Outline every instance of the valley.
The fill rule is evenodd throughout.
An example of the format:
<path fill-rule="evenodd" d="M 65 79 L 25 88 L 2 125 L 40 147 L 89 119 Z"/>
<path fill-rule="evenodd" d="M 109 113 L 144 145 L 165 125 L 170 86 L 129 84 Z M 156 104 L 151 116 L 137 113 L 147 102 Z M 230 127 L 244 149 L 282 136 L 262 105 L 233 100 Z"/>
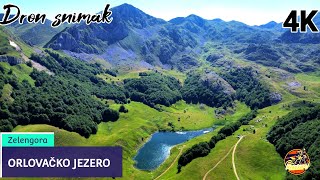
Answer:
<path fill-rule="evenodd" d="M 194 160 L 184 168 L 181 173 L 177 174 L 177 161 L 174 161 L 179 154 L 181 148 L 187 149 L 198 142 L 209 140 L 211 136 L 217 133 L 216 131 L 200 136 L 180 145 L 176 146 L 172 149 L 169 157 L 160 167 L 155 170 L 150 172 L 137 170 L 134 166 L 133 158 L 137 153 L 138 149 L 146 142 L 148 138 L 156 129 L 154 123 L 165 125 L 173 119 L 178 119 L 179 113 L 182 114 L 184 109 L 188 109 L 188 112 L 194 116 L 190 121 L 197 121 L 196 125 L 193 123 L 189 124 L 184 122 L 184 117 L 181 123 L 174 122 L 178 130 L 182 125 L 185 130 L 191 130 L 209 127 L 213 124 L 219 124 L 225 120 L 211 120 L 210 115 L 206 119 L 205 114 L 211 114 L 214 110 L 208 107 L 203 112 L 197 105 L 191 106 L 181 102 L 173 105 L 165 112 L 159 112 L 141 103 L 136 102 L 132 102 L 125 107 L 129 110 L 129 114 L 120 115 L 120 119 L 116 122 L 103 123 L 99 125 L 97 135 L 91 135 L 89 139 L 84 138 L 75 133 L 71 133 L 51 126 L 43 125 L 37 125 L 19 126 L 13 131 L 24 132 L 44 132 L 46 131 L 55 132 L 57 145 L 66 146 L 85 146 L 92 145 L 111 146 L 120 145 L 127 148 L 124 149 L 125 156 L 124 163 L 124 176 L 130 176 L 130 178 L 139 178 L 152 179 L 165 172 L 159 179 L 179 179 L 186 176 L 196 179 L 201 179 L 207 171 L 223 157 L 228 154 L 229 149 L 237 142 L 237 135 L 247 135 L 238 146 L 235 160 L 238 174 L 240 179 L 258 179 L 268 177 L 272 179 L 283 179 L 286 173 L 283 167 L 283 160 L 276 152 L 274 147 L 265 138 L 269 130 L 275 123 L 278 117 L 282 116 L 295 109 L 282 106 L 301 101 L 305 98 L 298 98 L 288 93 L 289 98 L 285 98 L 280 104 L 259 110 L 258 116 L 247 125 L 243 126 L 231 136 L 218 143 L 208 156 Z M 207 175 L 206 179 L 211 179 L 229 174 L 225 179 L 234 179 L 231 157 L 231 152 L 215 169 Z M 228 116 L 227 122 L 235 121 L 248 112 L 248 108 L 239 104 L 239 108 L 234 115 Z M 116 109 L 120 106 L 115 104 L 110 107 Z M 151 122 L 145 118 L 146 115 L 152 118 Z M 256 133 L 252 133 L 251 126 L 254 126 Z M 316 80 L 312 86 L 319 85 Z M 248 174 L 247 171 L 254 171 L 255 173 Z M 268 167 L 268 172 L 265 171 L 265 167 Z M 264 119 L 258 123 L 258 119 Z M 249 130 L 243 131 L 245 129 Z"/>
<path fill-rule="evenodd" d="M 123 150 L 123 179 L 218 179 L 279 179 L 294 178 L 286 172 L 283 162 L 283 153 L 291 148 L 309 147 L 311 160 L 315 162 L 313 168 L 300 178 L 319 177 L 317 156 L 319 139 L 317 110 L 320 98 L 319 47 L 318 34 L 289 34 L 273 22 L 260 26 L 251 26 L 235 21 L 226 22 L 219 19 L 207 20 L 195 15 L 177 18 L 167 21 L 153 17 L 128 4 L 112 8 L 113 23 L 107 24 L 92 24 L 62 25 L 63 29 L 52 31 L 49 23 L 38 26 L 25 24 L 0 27 L 0 132 L 55 132 L 55 146 L 121 146 Z M 170 148 L 170 155 L 161 165 L 153 170 L 139 170 L 134 159 L 140 150 L 155 132 L 194 131 L 214 127 L 214 130 L 180 143 Z M 284 144 L 280 134 L 298 140 L 300 134 L 304 135 L 313 132 L 314 142 L 294 144 L 294 140 L 287 140 L 289 144 Z M 39 30 L 39 38 L 29 39 L 30 34 L 34 34 L 34 30 Z M 289 122 L 306 116 L 303 121 L 298 121 L 293 125 Z M 316 24 L 320 22 L 316 16 Z"/>

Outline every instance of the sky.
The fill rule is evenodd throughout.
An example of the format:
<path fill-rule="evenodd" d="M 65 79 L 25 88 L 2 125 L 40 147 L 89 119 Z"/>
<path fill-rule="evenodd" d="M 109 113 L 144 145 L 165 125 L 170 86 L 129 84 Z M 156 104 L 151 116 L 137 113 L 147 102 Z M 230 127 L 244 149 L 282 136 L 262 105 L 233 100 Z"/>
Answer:
<path fill-rule="evenodd" d="M 228 21 L 234 20 L 243 22 L 249 25 L 260 25 L 272 21 L 283 22 L 292 10 L 320 10 L 320 0 L 218 0 L 139 0 L 62 0 L 0 0 L 0 13 L 4 12 L 2 8 L 4 4 L 13 4 L 18 6 L 22 14 L 38 13 L 43 14 L 47 14 L 47 18 L 53 20 L 55 16 L 60 13 L 88 13 L 93 14 L 102 11 L 107 3 L 114 7 L 126 3 L 130 4 L 140 9 L 146 13 L 155 17 L 167 20 L 177 17 L 185 17 L 191 14 L 195 14 L 206 19 L 212 19 L 219 18 Z"/>

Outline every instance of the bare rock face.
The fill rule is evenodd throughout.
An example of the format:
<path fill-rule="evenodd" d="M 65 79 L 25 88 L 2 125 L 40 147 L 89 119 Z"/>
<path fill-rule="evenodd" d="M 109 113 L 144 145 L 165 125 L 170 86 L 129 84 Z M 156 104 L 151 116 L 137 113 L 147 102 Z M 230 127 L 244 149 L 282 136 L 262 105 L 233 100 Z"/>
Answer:
<path fill-rule="evenodd" d="M 21 59 L 16 57 L 3 55 L 4 56 L 0 56 L 0 62 L 6 62 L 10 64 L 11 65 L 15 65 L 20 64 L 24 61 Z"/>
<path fill-rule="evenodd" d="M 301 87 L 301 83 L 296 81 L 291 82 L 287 83 L 290 88 L 296 88 Z"/>
<path fill-rule="evenodd" d="M 191 56 L 185 55 L 183 55 L 179 61 L 181 62 L 178 66 L 179 70 L 182 70 L 197 66 L 198 64 L 198 63 L 197 59 Z"/>
<path fill-rule="evenodd" d="M 270 100 L 272 104 L 276 104 L 282 101 L 282 95 L 280 93 L 274 92 L 270 94 Z"/>
<path fill-rule="evenodd" d="M 224 93 L 228 95 L 236 94 L 234 93 L 236 92 L 231 85 L 217 74 L 215 72 L 211 71 L 208 72 L 205 73 L 207 74 L 202 75 L 201 80 L 204 81 L 208 81 L 208 82 L 217 86 L 221 86 L 224 90 Z"/>

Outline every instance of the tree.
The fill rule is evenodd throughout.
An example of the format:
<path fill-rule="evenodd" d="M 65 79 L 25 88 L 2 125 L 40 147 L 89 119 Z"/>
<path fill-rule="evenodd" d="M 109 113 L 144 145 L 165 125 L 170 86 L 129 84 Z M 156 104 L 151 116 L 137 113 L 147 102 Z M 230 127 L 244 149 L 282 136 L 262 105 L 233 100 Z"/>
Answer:
<path fill-rule="evenodd" d="M 127 110 L 123 104 L 122 104 L 119 109 L 119 112 L 124 113 L 128 113 L 128 108 Z"/>
<path fill-rule="evenodd" d="M 26 64 L 27 66 L 32 67 L 32 62 L 31 61 L 27 61 Z"/>
<path fill-rule="evenodd" d="M 118 120 L 119 118 L 119 112 L 115 111 L 111 109 L 108 108 L 104 110 L 102 114 L 103 121 L 106 122 L 110 121 L 114 122 Z"/>
<path fill-rule="evenodd" d="M 254 72 L 252 68 L 245 67 L 247 68 L 238 68 L 222 75 L 225 80 L 236 90 L 236 98 L 252 108 L 251 109 L 263 108 L 271 105 L 270 92 L 270 91 L 262 82 L 261 83 L 257 77 L 256 72 Z"/>
<path fill-rule="evenodd" d="M 5 109 L 0 109 L 0 119 L 7 119 L 10 117 L 10 113 L 7 109 L 3 110 Z"/>

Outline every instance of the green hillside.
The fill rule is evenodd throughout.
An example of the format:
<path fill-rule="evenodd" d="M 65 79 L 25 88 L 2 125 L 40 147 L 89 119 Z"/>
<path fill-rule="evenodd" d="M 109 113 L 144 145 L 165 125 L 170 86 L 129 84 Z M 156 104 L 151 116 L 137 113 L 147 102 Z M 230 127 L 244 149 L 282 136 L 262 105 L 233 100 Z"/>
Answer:
<path fill-rule="evenodd" d="M 41 47 L 43 46 L 53 38 L 56 34 L 60 32 L 65 28 L 68 26 L 65 24 L 56 28 L 52 28 L 51 25 L 51 21 L 49 20 L 45 20 L 47 21 L 43 24 L 31 24 L 23 23 L 25 24 L 14 23 L 8 26 L 8 29 L 14 34 L 21 39 L 26 43 L 32 46 L 37 46 Z"/>
<path fill-rule="evenodd" d="M 9 35 L 5 32 L 5 28 L 4 27 L 0 27 L 0 55 L 5 55 L 12 56 L 16 57 L 20 55 L 19 54 L 16 50 L 12 45 L 10 45 L 9 39 Z"/>

